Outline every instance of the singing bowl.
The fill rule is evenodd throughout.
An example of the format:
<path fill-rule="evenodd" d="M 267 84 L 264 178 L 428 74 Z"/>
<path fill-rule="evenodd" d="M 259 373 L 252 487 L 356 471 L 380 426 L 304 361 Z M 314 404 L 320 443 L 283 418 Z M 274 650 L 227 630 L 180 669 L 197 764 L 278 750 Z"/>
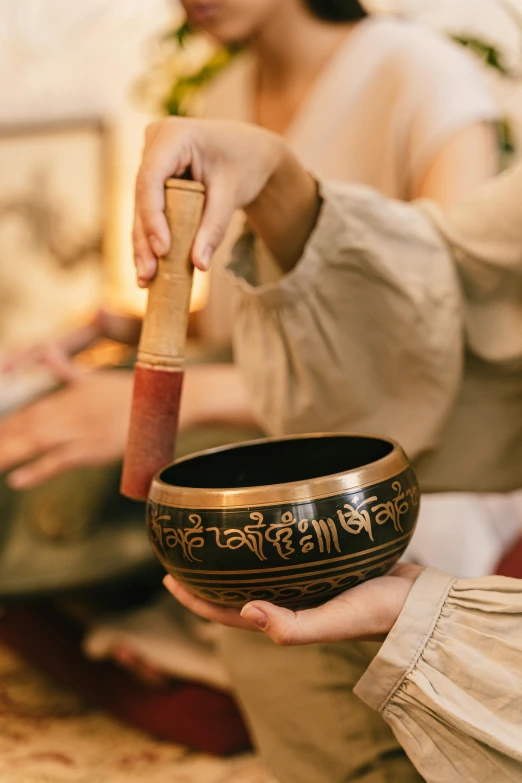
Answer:
<path fill-rule="evenodd" d="M 387 572 L 402 556 L 413 534 L 419 510 L 419 490 L 416 476 L 401 447 L 390 439 L 357 435 L 308 435 L 258 441 L 202 452 L 180 460 L 165 468 L 153 479 L 147 509 L 147 525 L 152 548 L 166 570 L 192 592 L 216 604 L 239 607 L 251 600 L 265 600 L 294 609 L 317 605 L 347 589 Z"/>

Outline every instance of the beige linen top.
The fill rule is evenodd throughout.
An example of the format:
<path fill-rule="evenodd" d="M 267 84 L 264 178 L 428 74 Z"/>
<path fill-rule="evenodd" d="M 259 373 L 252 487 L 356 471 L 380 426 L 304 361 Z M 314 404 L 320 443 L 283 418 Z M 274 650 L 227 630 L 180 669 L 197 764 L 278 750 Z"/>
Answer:
<path fill-rule="evenodd" d="M 239 296 L 234 340 L 236 357 L 243 374 L 255 412 L 268 432 L 274 435 L 312 431 L 357 431 L 392 436 L 401 443 L 414 462 L 424 491 L 506 492 L 522 486 L 522 166 L 482 187 L 477 194 L 444 217 L 431 203 L 409 205 L 390 200 L 368 188 L 341 183 L 321 183 L 323 206 L 315 229 L 295 269 L 273 282 L 262 284 L 266 253 L 248 234 L 239 243 L 231 266 Z"/>
<path fill-rule="evenodd" d="M 361 21 L 310 86 L 306 97 L 283 136 L 307 168 L 321 177 L 369 185 L 394 199 L 409 200 L 436 157 L 454 135 L 474 123 L 496 119 L 498 114 L 476 59 L 461 47 L 429 29 L 404 19 L 376 16 Z M 199 116 L 255 123 L 254 88 L 256 77 L 254 60 L 245 52 L 210 84 L 200 97 Z M 233 244 L 241 231 L 241 223 L 237 219 L 212 267 L 209 304 L 201 320 L 205 338 L 217 342 L 230 341 L 232 332 L 231 293 L 223 274 Z"/>
<path fill-rule="evenodd" d="M 522 170 L 522 165 L 489 183 L 445 216 L 431 203 L 408 205 L 389 200 L 371 189 L 343 184 L 320 183 L 323 203 L 318 223 L 295 269 L 273 282 L 262 284 L 266 252 L 252 236 L 245 235 L 237 247 L 232 269 L 239 298 L 234 347 L 257 413 L 272 434 L 319 430 L 383 432 L 401 441 L 415 462 L 423 488 L 504 491 L 522 486 Z M 428 568 L 419 578 L 394 629 L 356 688 L 357 695 L 383 714 L 421 774 L 431 783 L 501 783 L 522 780 L 522 581 L 494 577 L 462 581 Z"/>
<path fill-rule="evenodd" d="M 488 577 L 471 580 L 457 580 L 429 567 L 418 578 L 398 620 L 373 662 L 354 689 L 355 693 L 371 707 L 381 712 L 420 773 L 430 783 L 505 783 L 522 780 L 522 581 L 500 577 Z"/>

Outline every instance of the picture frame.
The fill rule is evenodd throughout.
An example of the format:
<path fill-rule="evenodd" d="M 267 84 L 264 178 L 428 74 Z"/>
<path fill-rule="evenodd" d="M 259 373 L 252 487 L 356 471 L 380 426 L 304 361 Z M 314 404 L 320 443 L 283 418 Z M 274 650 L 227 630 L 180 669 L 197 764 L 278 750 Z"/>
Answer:
<path fill-rule="evenodd" d="M 0 350 L 49 339 L 85 318 L 99 304 L 103 279 L 107 272 L 106 244 L 110 207 L 110 134 L 108 124 L 97 117 L 43 123 L 0 126 Z"/>

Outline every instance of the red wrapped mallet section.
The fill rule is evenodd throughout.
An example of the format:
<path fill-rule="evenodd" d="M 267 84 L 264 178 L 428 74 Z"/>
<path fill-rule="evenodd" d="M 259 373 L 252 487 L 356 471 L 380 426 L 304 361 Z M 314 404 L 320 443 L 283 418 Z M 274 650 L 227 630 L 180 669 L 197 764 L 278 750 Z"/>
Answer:
<path fill-rule="evenodd" d="M 147 498 L 152 478 L 157 471 L 172 461 L 175 447 L 178 424 L 178 416 L 183 376 L 183 370 L 171 370 L 157 369 L 150 365 L 138 364 L 135 369 L 132 413 L 121 483 L 121 492 L 128 497 L 142 501 Z"/>
<path fill-rule="evenodd" d="M 158 261 L 158 272 L 149 287 L 147 307 L 141 334 L 135 371 L 133 400 L 128 440 L 124 461 L 121 485 L 122 494 L 137 500 L 146 500 L 154 474 L 173 460 L 176 442 L 193 272 L 191 250 L 200 221 L 204 202 L 204 188 L 201 184 L 187 180 L 167 180 L 165 191 L 166 215 L 172 237 L 171 249 L 167 255 Z"/>

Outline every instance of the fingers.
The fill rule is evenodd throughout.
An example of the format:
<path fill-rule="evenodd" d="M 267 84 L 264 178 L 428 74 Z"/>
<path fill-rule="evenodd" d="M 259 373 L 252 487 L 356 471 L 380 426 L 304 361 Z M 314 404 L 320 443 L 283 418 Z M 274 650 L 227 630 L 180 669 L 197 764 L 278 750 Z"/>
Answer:
<path fill-rule="evenodd" d="M 149 171 L 146 179 L 138 181 L 136 195 L 136 208 L 133 235 L 134 252 L 139 286 L 144 287 L 153 278 L 157 268 L 157 257 L 162 255 L 170 245 L 170 236 L 164 212 L 165 206 L 163 180 L 156 180 L 161 182 L 161 195 L 152 182 L 152 176 Z M 200 227 L 195 240 L 192 256 L 193 264 L 202 271 L 208 270 L 214 254 L 224 237 L 234 211 L 234 205 L 231 195 L 233 191 L 225 176 L 216 176 L 206 193 L 205 206 Z M 156 237 L 159 230 L 159 223 L 166 228 L 168 241 L 157 242 Z"/>
<path fill-rule="evenodd" d="M 354 639 L 373 639 L 377 636 L 371 624 L 360 611 L 361 607 L 355 600 L 358 594 L 356 587 L 316 608 L 301 610 L 296 612 L 262 601 L 258 601 L 247 604 L 241 611 L 242 618 L 255 624 L 279 646 L 291 646 L 333 642 Z"/>
<path fill-rule="evenodd" d="M 10 473 L 7 479 L 8 485 L 14 489 L 19 490 L 32 488 L 57 475 L 83 464 L 82 455 L 76 445 L 72 443 L 56 447 L 39 458 Z"/>
<path fill-rule="evenodd" d="M 25 352 L 10 352 L 0 358 L 0 373 L 9 373 L 22 366 L 27 360 L 27 356 Z"/>
<path fill-rule="evenodd" d="M 145 234 L 143 227 L 139 210 L 138 198 L 136 195 L 136 203 L 132 236 L 133 242 L 134 261 L 136 269 L 138 287 L 145 288 L 156 273 L 157 267 L 157 258 L 152 251 Z"/>
<path fill-rule="evenodd" d="M 350 589 L 318 607 L 295 612 L 261 601 L 250 602 L 243 607 L 240 616 L 250 624 L 254 624 L 271 638 L 277 645 L 288 646 L 353 640 L 382 641 L 393 626 L 401 612 L 412 586 L 422 571 L 422 567 L 399 564 L 391 574 L 365 582 Z"/>
<path fill-rule="evenodd" d="M 71 439 L 70 427 L 67 418 L 64 414 L 66 410 L 63 400 L 64 396 L 72 387 L 68 387 L 65 391 L 54 394 L 37 401 L 11 414 L 0 421 L 0 473 L 13 468 L 68 443 Z"/>
<path fill-rule="evenodd" d="M 92 373 L 85 373 L 74 383 L 29 405 L 25 408 L 0 420 L 0 473 L 18 467 L 7 480 L 13 488 L 20 489 L 33 486 L 65 470 L 82 466 L 102 465 L 114 462 L 122 456 L 127 435 L 132 395 L 132 374 L 109 370 Z"/>
<path fill-rule="evenodd" d="M 256 601 L 245 605 L 241 611 L 216 605 L 199 598 L 181 585 L 171 575 L 164 578 L 164 586 L 182 605 L 202 618 L 228 626 L 245 630 L 261 630 L 277 644 L 281 646 L 293 646 L 344 640 L 355 638 L 373 638 L 374 634 L 367 633 L 366 624 L 358 619 L 357 614 L 350 611 L 349 601 L 336 599 L 316 608 L 296 612 L 262 601 Z"/>
<path fill-rule="evenodd" d="M 34 432 L 31 426 L 32 417 L 24 410 L 12 415 L 0 424 L 0 473 L 36 457 L 44 451 L 57 445 L 56 436 L 48 439 L 44 433 L 38 434 Z"/>
<path fill-rule="evenodd" d="M 170 177 L 182 175 L 190 166 L 192 161 L 191 148 L 187 138 L 181 136 L 179 131 L 182 122 L 178 118 L 175 123 L 166 120 L 152 125 L 147 130 L 142 162 L 136 181 L 135 208 L 135 220 L 133 234 L 134 252 L 139 284 L 143 287 L 154 276 L 156 269 L 156 259 L 168 252 L 170 245 L 170 234 L 165 214 L 164 182 Z"/>
<path fill-rule="evenodd" d="M 42 362 L 42 354 L 43 346 L 37 345 L 29 348 L 13 351 L 6 354 L 0 361 L 0 373 L 10 373 L 25 370 L 34 365 Z"/>
<path fill-rule="evenodd" d="M 220 623 L 227 626 L 248 630 L 253 630 L 257 627 L 241 617 L 239 610 L 232 608 L 223 607 L 206 601 L 193 594 L 185 588 L 170 575 L 164 578 L 163 583 L 166 588 L 176 600 L 188 609 L 204 619 Z"/>
<path fill-rule="evenodd" d="M 241 610 L 241 616 L 249 622 L 254 623 L 279 646 L 291 646 L 309 644 L 321 641 L 336 641 L 335 626 L 335 618 L 330 617 L 332 613 L 328 604 L 318 608 L 294 612 L 288 609 L 276 606 L 267 602 L 256 601 L 248 604 Z"/>
<path fill-rule="evenodd" d="M 139 287 L 146 287 L 149 281 L 154 277 L 157 267 L 157 258 L 167 251 L 170 244 L 170 238 L 168 234 L 168 226 L 163 225 L 163 239 L 166 244 L 165 249 L 160 238 L 153 231 L 150 236 L 150 241 L 147 232 L 147 227 L 143 225 L 142 215 L 149 201 L 149 190 L 155 188 L 155 183 L 150 181 L 151 171 L 147 167 L 147 160 L 148 152 L 159 134 L 161 127 L 161 123 L 157 122 L 149 125 L 145 133 L 145 146 L 142 161 L 136 182 L 135 199 L 135 208 L 133 232 L 134 257 Z M 163 181 L 156 182 L 156 188 L 161 187 L 161 197 L 163 204 L 160 208 L 164 212 L 164 194 Z M 168 236 L 164 235 L 166 226 Z"/>
<path fill-rule="evenodd" d="M 192 258 L 194 265 L 204 272 L 209 269 L 214 253 L 222 241 L 231 219 L 234 211 L 234 205 L 231 195 L 233 191 L 230 181 L 223 175 L 217 175 L 211 184 L 207 188 L 205 206 L 200 227 L 197 234 L 193 249 Z"/>
<path fill-rule="evenodd" d="M 51 370 L 58 380 L 69 382 L 76 380 L 81 373 L 71 361 L 69 355 L 65 349 L 57 343 L 42 344 L 31 348 L 16 352 L 6 356 L 0 363 L 0 373 L 4 372 L 8 373 L 25 370 L 36 365 L 44 366 Z"/>
<path fill-rule="evenodd" d="M 165 214 L 165 200 L 164 183 L 171 176 L 170 167 L 164 166 L 156 154 L 150 154 L 144 160 L 137 179 L 136 188 L 136 203 L 140 215 L 142 231 L 150 250 L 156 258 L 165 254 L 170 246 L 170 234 Z"/>

